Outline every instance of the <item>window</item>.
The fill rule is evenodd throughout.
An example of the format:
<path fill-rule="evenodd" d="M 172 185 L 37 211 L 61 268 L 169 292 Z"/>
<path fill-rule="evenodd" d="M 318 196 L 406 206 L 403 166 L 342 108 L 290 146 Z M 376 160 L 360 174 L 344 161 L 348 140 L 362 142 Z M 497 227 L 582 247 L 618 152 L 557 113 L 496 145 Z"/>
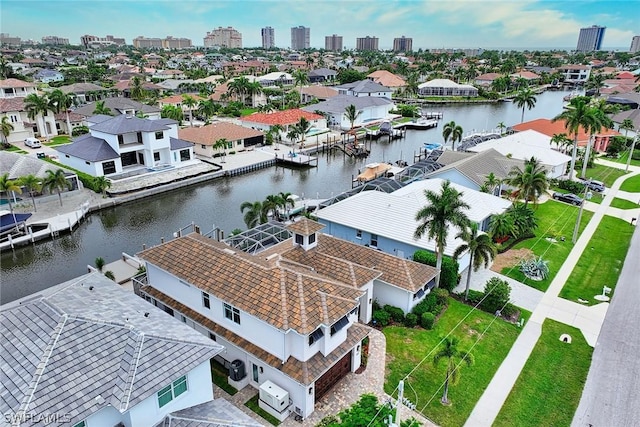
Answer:
<path fill-rule="evenodd" d="M 156 140 L 163 139 L 164 137 L 164 135 L 162 131 L 159 131 L 155 132 L 155 138 Z"/>
<path fill-rule="evenodd" d="M 17 123 L 18 121 L 18 117 L 16 115 L 12 115 L 11 114 L 10 119 L 12 123 Z"/>
<path fill-rule="evenodd" d="M 214 341 L 217 341 L 217 339 L 214 333 L 210 332 L 209 333 L 209 338 Z"/>
<path fill-rule="evenodd" d="M 153 153 L 154 161 L 160 161 L 160 154 L 159 152 L 155 152 Z"/>
<path fill-rule="evenodd" d="M 321 328 L 319 328 L 317 329 L 309 335 L 309 340 L 308 338 L 309 344 L 310 345 L 311 345 L 316 342 L 321 338 L 322 338 L 324 334 Z"/>
<path fill-rule="evenodd" d="M 303 236 L 299 234 L 295 234 L 295 240 L 296 244 L 302 245 L 304 243 Z"/>
<path fill-rule="evenodd" d="M 257 365 L 252 363 L 252 377 L 254 382 L 259 382 L 259 374 L 258 367 Z"/>
<path fill-rule="evenodd" d="M 240 314 L 239 309 L 230 305 L 226 303 L 223 304 L 224 310 L 224 317 L 238 324 L 240 324 Z"/>
<path fill-rule="evenodd" d="M 118 142 L 120 145 L 124 144 L 124 139 L 123 135 L 118 135 Z"/>
<path fill-rule="evenodd" d="M 202 150 L 203 149 L 206 149 L 206 145 L 201 145 Z"/>
<path fill-rule="evenodd" d="M 73 427 L 86 427 L 86 423 L 83 419 L 83 421 L 81 421 L 73 425 Z"/>
<path fill-rule="evenodd" d="M 160 390 L 157 394 L 159 407 L 161 408 L 182 394 L 187 391 L 187 383 L 186 376 L 183 376 L 173 382 Z"/>
<path fill-rule="evenodd" d="M 186 161 L 191 159 L 190 151 L 189 149 L 185 149 L 180 151 L 180 160 L 182 161 Z"/>
<path fill-rule="evenodd" d="M 356 230 L 356 238 L 358 239 L 362 239 L 362 230 Z"/>
<path fill-rule="evenodd" d="M 205 308 L 210 309 L 210 297 L 208 293 L 204 292 L 202 292 L 202 299 L 203 305 Z"/>
<path fill-rule="evenodd" d="M 335 323 L 331 326 L 331 336 L 335 335 L 335 334 L 346 326 L 349 322 L 347 317 L 345 316 L 340 319 Z"/>
<path fill-rule="evenodd" d="M 309 244 L 311 244 L 315 242 L 316 238 L 315 232 L 314 234 L 309 235 Z"/>
<path fill-rule="evenodd" d="M 374 234 L 371 235 L 370 246 L 376 248 L 377 248 L 378 242 L 378 236 Z"/>

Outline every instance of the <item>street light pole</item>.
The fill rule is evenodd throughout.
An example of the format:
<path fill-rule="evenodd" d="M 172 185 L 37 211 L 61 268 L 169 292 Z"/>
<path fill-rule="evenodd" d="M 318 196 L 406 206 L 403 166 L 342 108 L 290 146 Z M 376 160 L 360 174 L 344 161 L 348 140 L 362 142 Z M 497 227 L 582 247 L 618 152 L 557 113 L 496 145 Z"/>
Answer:
<path fill-rule="evenodd" d="M 633 139 L 631 148 L 627 162 L 625 170 L 625 172 L 628 172 L 630 164 L 635 146 L 636 142 L 640 140 L 640 136 L 635 136 L 637 137 Z"/>
<path fill-rule="evenodd" d="M 589 200 L 592 196 L 592 193 L 588 191 L 591 182 L 590 178 L 585 185 L 585 188 L 583 200 L 580 206 L 579 212 L 576 221 L 573 233 L 572 240 L 573 245 L 576 243 L 579 229 L 582 215 L 585 201 Z"/>

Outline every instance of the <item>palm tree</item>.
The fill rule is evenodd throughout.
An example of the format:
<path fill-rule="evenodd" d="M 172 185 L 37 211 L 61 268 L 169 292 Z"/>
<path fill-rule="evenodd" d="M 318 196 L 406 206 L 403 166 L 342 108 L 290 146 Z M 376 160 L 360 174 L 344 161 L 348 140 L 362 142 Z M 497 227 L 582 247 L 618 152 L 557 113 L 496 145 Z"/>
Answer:
<path fill-rule="evenodd" d="M 304 117 L 301 117 L 298 122 L 295 126 L 297 128 L 299 135 L 302 139 L 301 140 L 301 149 L 302 147 L 303 149 L 306 136 L 307 133 L 312 126 L 310 122 Z"/>
<path fill-rule="evenodd" d="M 280 192 L 278 195 L 278 203 L 285 213 L 288 211 L 288 208 L 293 208 L 294 206 L 294 200 L 291 193 L 289 192 Z"/>
<path fill-rule="evenodd" d="M 65 112 L 67 129 L 69 136 L 71 136 L 72 130 L 69 115 L 69 110 L 75 103 L 75 97 L 70 95 L 63 92 L 59 89 L 56 89 L 50 93 L 49 97 L 49 101 L 52 106 L 55 113 Z"/>
<path fill-rule="evenodd" d="M 308 75 L 302 70 L 298 69 L 293 72 L 292 75 L 293 78 L 296 86 L 300 85 L 300 103 L 302 103 L 302 86 L 308 83 L 309 81 Z"/>
<path fill-rule="evenodd" d="M 63 206 L 61 195 L 61 191 L 66 187 L 71 190 L 72 184 L 68 181 L 63 170 L 58 168 L 56 171 L 46 170 L 47 175 L 42 182 L 42 188 L 47 189 L 51 193 L 55 190 L 59 197 L 60 205 Z"/>
<path fill-rule="evenodd" d="M 300 131 L 296 125 L 290 125 L 289 130 L 286 135 L 289 140 L 294 144 L 296 143 L 297 139 L 300 135 Z"/>
<path fill-rule="evenodd" d="M 252 228 L 258 225 L 266 223 L 268 220 L 267 215 L 262 202 L 258 201 L 252 202 L 243 202 L 240 207 L 240 210 L 244 215 L 243 219 L 248 228 Z"/>
<path fill-rule="evenodd" d="M 94 264 L 97 270 L 101 272 L 102 272 L 103 269 L 105 265 L 105 260 L 101 257 L 96 257 L 94 261 Z"/>
<path fill-rule="evenodd" d="M 628 130 L 634 130 L 634 122 L 630 119 L 624 119 L 622 123 L 619 126 L 619 130 L 624 129 L 625 131 L 625 147 L 628 139 Z M 632 143 L 631 150 L 628 157 L 625 172 L 628 172 L 629 167 L 635 146 L 636 138 L 634 138 Z M 3 120 L 4 123 L 4 117 Z"/>
<path fill-rule="evenodd" d="M 591 112 L 588 103 L 589 98 L 585 97 L 574 97 L 569 103 L 569 104 L 565 110 L 550 121 L 554 122 L 560 120 L 565 121 L 565 129 L 571 134 L 573 134 L 573 140 L 572 157 L 569 172 L 569 178 L 571 179 L 574 173 L 577 151 L 578 134 L 581 127 L 588 125 L 591 120 Z"/>
<path fill-rule="evenodd" d="M 218 109 L 217 104 L 211 99 L 204 99 L 199 102 L 197 110 L 198 114 L 204 117 L 207 122 L 212 116 L 213 116 L 217 113 Z"/>
<path fill-rule="evenodd" d="M 21 194 L 22 191 L 20 186 L 14 181 L 9 179 L 9 174 L 5 172 L 0 178 L 0 192 L 6 192 L 8 197 L 7 198 L 10 210 L 13 215 L 13 207 L 11 201 L 13 195 L 8 193 L 16 193 Z M 14 221 L 15 223 L 15 216 Z"/>
<path fill-rule="evenodd" d="M 183 112 L 181 108 L 175 105 L 166 105 L 162 107 L 161 114 L 161 118 L 169 118 L 178 122 L 181 124 L 183 119 Z"/>
<path fill-rule="evenodd" d="M 505 128 L 506 130 L 506 124 L 505 126 L 504 122 L 499 122 L 497 125 L 497 127 L 500 131 L 500 132 L 501 137 L 504 133 Z"/>
<path fill-rule="evenodd" d="M 266 211 L 267 218 L 271 212 L 273 218 L 278 218 L 278 208 L 281 203 L 281 201 L 278 195 L 268 195 L 262 203 L 263 209 Z"/>
<path fill-rule="evenodd" d="M 44 133 L 45 140 L 48 140 L 48 134 L 46 126 L 46 122 L 45 117 L 51 109 L 48 99 L 44 95 L 40 96 L 34 93 L 33 93 L 24 98 L 24 103 L 25 109 L 27 113 L 28 118 L 33 119 L 31 120 L 37 119 L 42 122 L 42 129 Z"/>
<path fill-rule="evenodd" d="M 455 144 L 456 141 L 460 142 L 462 139 L 463 131 L 462 127 L 456 124 L 454 120 L 444 125 L 442 136 L 443 135 L 445 146 L 450 139 L 452 143 L 452 150 L 454 150 Z"/>
<path fill-rule="evenodd" d="M 131 82 L 130 91 L 130 96 L 132 100 L 140 101 L 145 98 L 146 92 L 143 86 L 142 79 L 138 76 L 134 76 Z"/>
<path fill-rule="evenodd" d="M 436 367 L 441 359 L 446 359 L 447 361 L 446 376 L 443 394 L 441 401 L 445 405 L 449 404 L 448 393 L 449 385 L 455 385 L 459 382 L 460 375 L 458 367 L 458 363 L 464 362 L 469 366 L 473 365 L 474 360 L 471 353 L 467 353 L 458 349 L 457 346 L 459 342 L 456 337 L 447 337 L 443 339 L 443 346 L 434 356 L 434 363 Z"/>
<path fill-rule="evenodd" d="M 489 193 L 495 195 L 495 191 L 501 183 L 501 180 L 492 172 L 486 176 L 486 179 L 484 183 L 484 184 L 487 188 Z"/>
<path fill-rule="evenodd" d="M 25 188 L 28 192 L 31 198 L 34 208 L 37 213 L 37 209 L 34 196 L 34 192 L 39 191 L 42 187 L 40 179 L 32 174 L 24 176 L 19 179 L 19 184 Z"/>
<path fill-rule="evenodd" d="M 111 180 L 110 180 L 104 176 L 99 176 L 94 178 L 94 189 L 102 193 L 102 197 L 105 198 L 106 196 L 106 190 L 112 186 Z"/>
<path fill-rule="evenodd" d="M 514 98 L 514 101 L 517 107 L 522 109 L 521 124 L 524 120 L 525 107 L 531 110 L 535 106 L 537 99 L 534 91 L 527 87 L 518 91 Z"/>
<path fill-rule="evenodd" d="M 94 109 L 93 114 L 110 115 L 108 116 L 114 115 L 109 107 L 105 106 L 105 101 L 97 101 Z"/>
<path fill-rule="evenodd" d="M 439 286 L 441 268 L 443 255 L 449 230 L 449 226 L 455 226 L 462 229 L 468 226 L 469 219 L 464 211 L 471 207 L 461 199 L 463 194 L 451 186 L 451 181 L 443 181 L 440 193 L 437 193 L 431 190 L 425 190 L 424 194 L 428 204 L 416 213 L 415 219 L 419 224 L 414 233 L 414 239 L 421 239 L 426 233 L 429 239 L 435 239 L 436 247 L 436 270 L 440 273 L 436 277 L 436 287 Z"/>
<path fill-rule="evenodd" d="M 498 241 L 513 235 L 515 234 L 515 227 L 513 218 L 508 212 L 504 212 L 492 216 L 489 226 L 489 231 L 494 241 Z"/>
<path fill-rule="evenodd" d="M 497 254 L 497 248 L 488 234 L 478 234 L 478 227 L 476 223 L 472 223 L 469 229 L 463 229 L 456 237 L 465 241 L 454 251 L 453 258 L 457 260 L 462 254 L 468 251 L 470 256 L 464 300 L 468 300 L 468 294 L 470 286 L 471 270 L 476 271 L 484 264 L 485 269 L 489 266 L 490 261 L 494 259 Z"/>
<path fill-rule="evenodd" d="M 188 94 L 183 94 L 182 97 L 183 99 L 182 104 L 186 106 L 189 110 L 189 115 L 190 127 L 193 127 L 193 109 L 197 104 L 197 100 L 192 96 Z"/>
<path fill-rule="evenodd" d="M 14 126 L 10 123 L 9 118 L 8 116 L 3 116 L 0 125 L 2 136 L 3 147 L 4 146 L 8 146 L 8 137 L 13 129 L 14 131 Z"/>
<path fill-rule="evenodd" d="M 554 134 L 551 139 L 551 143 L 557 144 L 556 145 L 559 151 L 560 146 L 564 146 L 568 138 L 566 134 L 564 133 L 560 133 L 562 134 Z"/>
<path fill-rule="evenodd" d="M 595 89 L 594 96 L 596 97 L 600 97 L 600 91 L 605 85 L 606 76 L 604 74 L 600 73 L 597 74 L 591 73 L 590 76 L 585 85 L 585 88 L 590 89 Z"/>
<path fill-rule="evenodd" d="M 236 101 L 240 100 L 244 105 L 245 101 L 245 97 L 244 96 L 247 90 L 247 88 L 250 82 L 246 77 L 242 76 L 236 78 L 228 83 L 228 93 L 236 95 Z"/>
<path fill-rule="evenodd" d="M 256 104 L 255 99 L 255 97 L 263 93 L 263 88 L 261 84 L 257 81 L 253 81 L 255 82 L 251 82 L 246 85 L 246 92 L 251 98 L 251 106 L 254 106 Z"/>
<path fill-rule="evenodd" d="M 603 109 L 593 105 L 590 109 L 590 114 L 591 120 L 586 124 L 585 129 L 589 135 L 582 168 L 581 178 L 585 179 L 593 139 L 594 135 L 600 132 L 603 127 L 608 128 L 613 128 L 613 121 L 606 115 Z"/>
<path fill-rule="evenodd" d="M 361 111 L 358 111 L 355 105 L 353 104 L 349 104 L 345 109 L 345 118 L 349 121 L 350 125 L 350 131 L 353 130 L 355 122 L 361 113 Z"/>
<path fill-rule="evenodd" d="M 518 196 L 523 199 L 526 207 L 530 199 L 533 200 L 534 206 L 537 206 L 537 202 L 540 195 L 544 193 L 548 187 L 548 182 L 545 168 L 535 157 L 531 157 L 528 161 L 525 161 L 524 170 L 515 165 L 508 175 L 505 181 L 508 185 L 517 188 Z"/>
<path fill-rule="evenodd" d="M 269 131 L 270 132 L 274 135 L 277 142 L 281 142 L 282 138 L 281 131 L 282 133 L 284 129 L 283 126 L 279 124 L 275 124 L 275 125 L 270 126 Z"/>

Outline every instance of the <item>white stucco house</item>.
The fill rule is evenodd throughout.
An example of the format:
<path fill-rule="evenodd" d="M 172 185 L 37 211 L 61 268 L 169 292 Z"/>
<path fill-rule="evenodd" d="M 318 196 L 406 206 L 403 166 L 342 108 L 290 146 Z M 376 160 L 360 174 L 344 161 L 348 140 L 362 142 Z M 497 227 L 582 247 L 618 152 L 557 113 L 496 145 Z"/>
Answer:
<path fill-rule="evenodd" d="M 381 97 L 391 99 L 392 97 L 393 90 L 369 79 L 344 84 L 333 87 L 342 95 L 347 95 L 357 97 Z"/>
<path fill-rule="evenodd" d="M 94 176 L 107 176 L 121 173 L 134 168 L 146 168 L 152 170 L 159 170 L 178 166 L 194 159 L 193 143 L 178 139 L 178 123 L 170 119 L 143 119 L 128 115 L 113 116 L 97 115 L 87 119 L 90 133 L 74 138 L 72 143 L 55 147 L 58 152 L 61 163 Z"/>
<path fill-rule="evenodd" d="M 415 214 L 428 203 L 423 191 L 430 190 L 438 193 L 444 180 L 438 178 L 416 181 L 390 193 L 378 191 L 364 191 L 319 210 L 316 214 L 320 223 L 326 225 L 326 232 L 339 239 L 344 239 L 351 242 L 372 247 L 401 258 L 411 258 L 416 250 L 427 250 L 435 253 L 436 242 L 425 236 L 419 239 L 414 239 L 414 233 L 418 225 Z M 479 225 L 479 230 L 486 230 L 492 216 L 503 212 L 511 206 L 511 202 L 487 193 L 482 193 L 452 182 L 451 186 L 462 193 L 462 200 L 470 206 L 467 215 L 471 221 Z M 460 230 L 451 227 L 448 234 L 444 254 L 452 257 L 454 250 L 464 242 L 456 237 Z M 469 257 L 468 252 L 458 260 L 460 272 L 469 266 Z"/>
<path fill-rule="evenodd" d="M 58 135 L 53 112 L 48 111 L 46 115 L 37 114 L 34 121 L 28 117 L 24 102 L 25 98 L 31 94 L 38 94 L 37 89 L 35 84 L 13 78 L 0 80 L 0 117 L 8 116 L 8 120 L 14 128 L 10 133 L 6 140 L 10 143 L 21 142 L 30 137 L 50 137 Z"/>
<path fill-rule="evenodd" d="M 178 318 L 226 348 L 216 358 L 227 366 L 238 368 L 228 381 L 237 388 L 252 387 L 260 391 L 259 405 L 281 421 L 293 413 L 305 419 L 314 411 L 315 404 L 340 380 L 361 365 L 362 341 L 368 334 L 368 328 L 357 323 L 370 321 L 374 297 L 405 308 L 420 301 L 434 284 L 436 269 L 320 233 L 324 226 L 310 220 L 304 219 L 275 232 L 283 238 L 276 243 L 251 253 L 239 249 L 252 237 L 242 235 L 232 237 L 237 246 L 191 233 L 137 254 L 146 264 L 146 278 L 133 282 L 137 294 Z M 275 226 L 268 224 L 261 231 Z M 270 395 L 269 389 L 279 392 Z"/>
<path fill-rule="evenodd" d="M 320 111 L 329 117 L 328 124 L 332 126 L 338 126 L 342 129 L 351 129 L 351 122 L 347 119 L 346 112 L 346 108 L 350 105 L 354 105 L 359 113 L 354 123 L 354 127 L 362 126 L 368 122 L 379 121 L 388 118 L 391 110 L 396 107 L 390 99 L 383 97 L 359 97 L 347 95 L 338 95 L 322 102 L 303 107 L 302 110 L 310 112 Z"/>

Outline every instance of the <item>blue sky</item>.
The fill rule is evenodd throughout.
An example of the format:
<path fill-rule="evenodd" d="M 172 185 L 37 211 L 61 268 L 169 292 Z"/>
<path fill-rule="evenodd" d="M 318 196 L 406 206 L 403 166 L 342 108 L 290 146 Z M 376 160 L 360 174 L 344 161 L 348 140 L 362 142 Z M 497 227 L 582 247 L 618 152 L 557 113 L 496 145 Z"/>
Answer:
<path fill-rule="evenodd" d="M 0 0 L 0 26 L 3 32 L 26 39 L 40 40 L 41 36 L 54 35 L 69 38 L 71 43 L 79 44 L 80 36 L 86 33 L 103 37 L 107 34 L 125 38 L 129 45 L 137 35 L 162 38 L 168 35 L 190 38 L 195 45 L 202 45 L 206 32 L 218 27 L 232 26 L 243 34 L 243 47 L 260 46 L 260 29 L 265 26 L 274 27 L 277 47 L 288 47 L 290 43 L 290 27 L 302 25 L 311 28 L 311 47 L 324 47 L 324 36 L 334 34 L 343 35 L 344 48 L 355 48 L 355 37 L 378 36 L 380 49 L 390 48 L 394 37 L 413 37 L 413 48 L 575 48 L 580 28 L 596 24 L 606 26 L 603 49 L 628 49 L 633 35 L 640 35 L 640 0 L 590 1 L 563 0 L 557 1 L 525 0 L 498 1 L 424 0 L 310 0 L 237 0 L 233 1 L 163 0 L 136 1 L 132 0 Z"/>

